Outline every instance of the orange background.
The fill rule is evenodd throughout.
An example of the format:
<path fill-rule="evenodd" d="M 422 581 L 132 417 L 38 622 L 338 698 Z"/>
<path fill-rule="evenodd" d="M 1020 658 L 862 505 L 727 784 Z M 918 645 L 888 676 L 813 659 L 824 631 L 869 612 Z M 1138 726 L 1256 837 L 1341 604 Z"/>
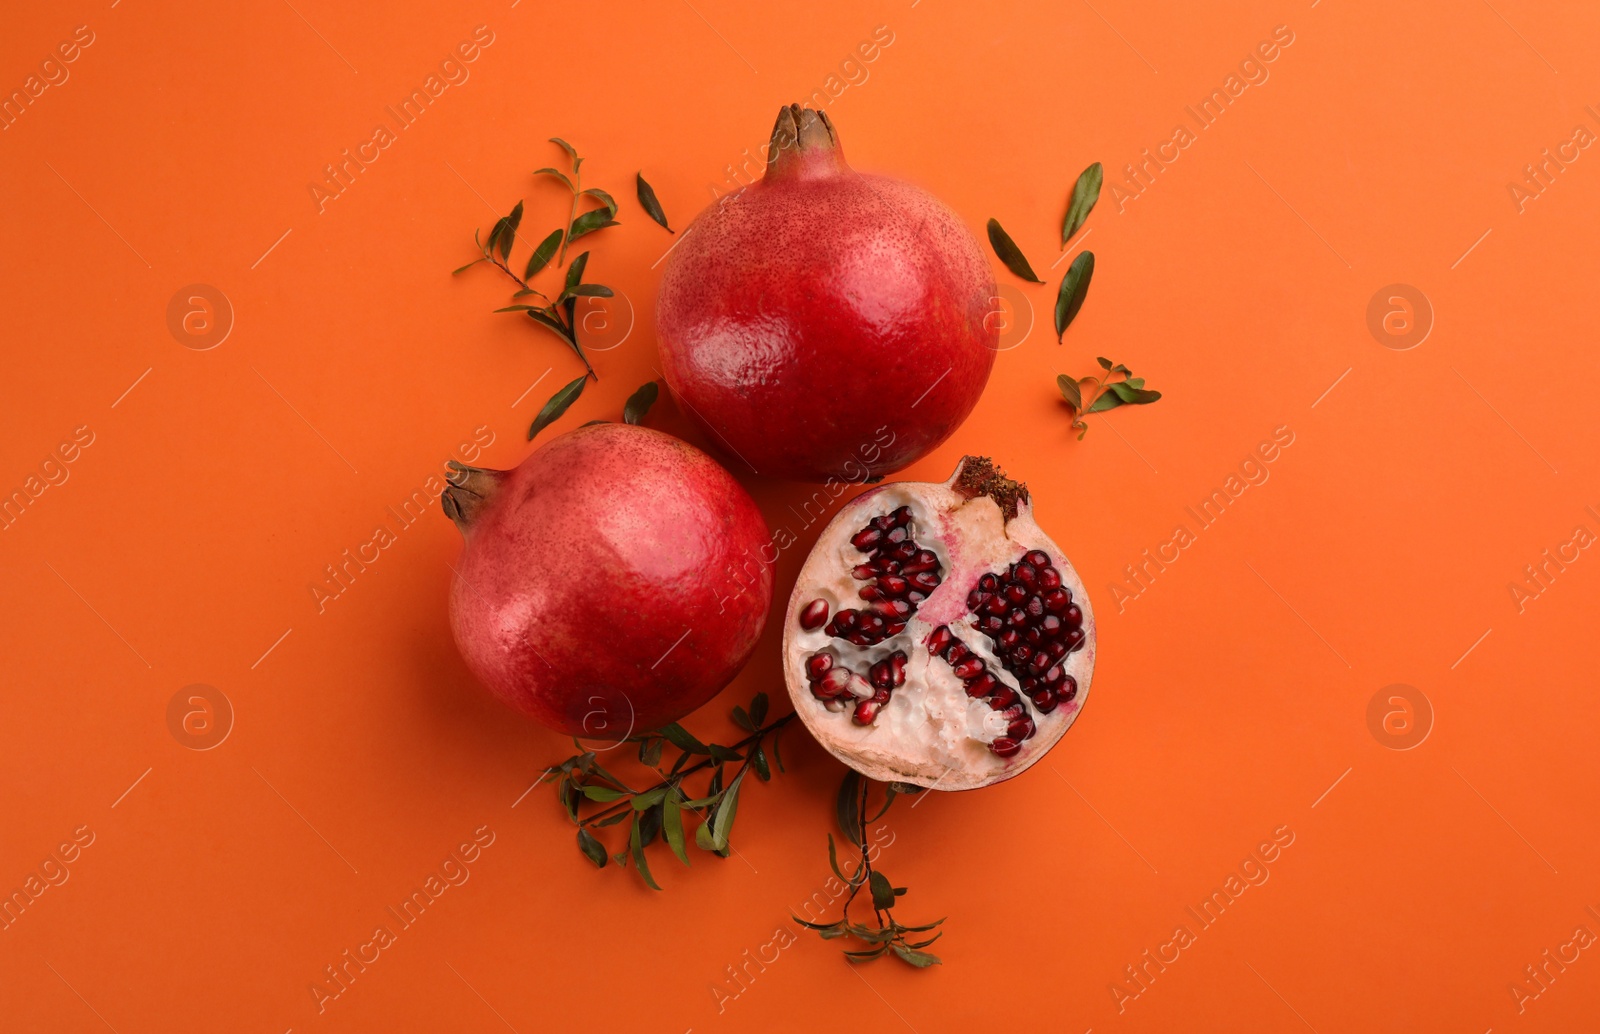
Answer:
<path fill-rule="evenodd" d="M 402 4 L 362 11 L 322 0 L 171 6 L 125 1 L 13 7 L 0 34 L 0 90 L 16 90 L 79 24 L 95 39 L 0 137 L 6 372 L 0 409 L 0 488 L 20 488 L 75 427 L 94 440 L 0 538 L 6 588 L 0 888 L 19 887 L 76 828 L 95 836 L 68 871 L 0 935 L 0 1011 L 7 1029 L 34 1031 L 793 1030 L 847 1022 L 871 1029 L 1563 1031 L 1592 1027 L 1600 986 L 1595 947 L 1520 1005 L 1509 988 L 1581 926 L 1600 933 L 1595 616 L 1600 557 L 1586 550 L 1520 611 L 1507 586 L 1582 525 L 1600 534 L 1594 242 L 1600 232 L 1600 152 L 1586 150 L 1521 212 L 1507 185 L 1583 125 L 1600 134 L 1600 14 L 1573 4 L 1318 4 L 920 3 Z M 894 39 L 828 107 L 855 166 L 907 176 L 947 200 L 976 231 L 997 216 L 1051 283 L 1027 286 L 994 265 L 1039 324 L 1000 356 L 983 402 L 950 444 L 905 474 L 942 480 L 963 452 L 991 453 L 1032 487 L 1043 524 L 1079 565 L 1098 609 L 1100 665 L 1086 718 L 1035 771 L 991 790 L 895 805 L 881 867 L 909 888 L 906 921 L 949 915 L 940 968 L 846 967 L 836 945 L 805 934 L 741 989 L 727 976 L 823 884 L 838 765 L 790 729 L 790 772 L 745 793 L 729 861 L 655 862 L 665 893 L 583 862 L 547 787 L 514 801 L 570 746 L 477 693 L 449 641 L 444 602 L 459 535 L 432 510 L 319 615 L 308 588 L 483 426 L 496 436 L 481 463 L 515 465 L 532 415 L 578 362 L 523 319 L 490 314 L 510 293 L 489 271 L 447 275 L 472 256 L 471 235 L 525 196 L 533 241 L 565 217 L 566 195 L 529 172 L 561 158 L 547 136 L 573 140 L 625 225 L 591 237 L 590 278 L 614 285 L 639 317 L 625 341 L 593 354 L 601 376 L 556 429 L 606 416 L 653 371 L 652 296 L 669 238 L 633 201 L 632 174 L 642 168 L 680 230 L 766 136 L 778 104 L 811 96 L 881 24 Z M 470 872 L 319 1016 L 308 988 L 475 829 L 496 835 Z M 320 214 L 308 188 L 482 24 L 495 38 L 458 82 Z M 1296 437 L 1253 486 L 1119 612 L 1111 588 L 1280 425 Z M 1064 347 L 1049 333 L 1065 194 L 1092 160 L 1107 165 L 1106 192 L 1088 224 L 1099 272 Z M 1139 196 L 1120 205 L 1110 188 L 1282 24 L 1295 42 Z M 1098 416 L 1078 443 L 1052 385 L 1056 372 L 1089 373 L 1097 353 L 1125 362 L 1166 395 L 1156 406 Z M 235 709 L 228 739 L 197 752 L 168 731 L 167 701 L 192 682 L 218 687 Z M 195 351 L 167 328 L 168 299 L 199 282 L 229 298 L 235 323 L 221 346 Z M 1430 299 L 1435 323 L 1421 346 L 1396 351 L 1367 327 L 1368 299 L 1397 282 Z M 1367 723 L 1368 700 L 1398 682 L 1431 700 L 1435 726 L 1419 747 L 1396 751 Z M 1295 834 L 1269 873 L 1205 930 L 1188 913 L 1280 826 Z M 746 673 L 689 727 L 728 738 L 727 707 L 778 685 L 775 623 Z M 1141 991 L 1123 971 L 1182 923 L 1197 939 Z M 774 526 L 808 488 L 751 483 Z M 779 560 L 780 600 L 803 558 L 798 547 Z M 667 401 L 650 422 L 687 434 Z"/>

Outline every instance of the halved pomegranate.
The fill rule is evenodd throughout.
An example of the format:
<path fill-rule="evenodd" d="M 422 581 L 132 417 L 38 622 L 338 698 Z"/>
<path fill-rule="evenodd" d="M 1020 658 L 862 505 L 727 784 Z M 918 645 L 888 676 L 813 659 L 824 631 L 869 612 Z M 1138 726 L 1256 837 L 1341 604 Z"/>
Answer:
<path fill-rule="evenodd" d="M 1015 776 L 1045 755 L 1076 719 L 1088 694 L 1095 655 L 1094 622 L 1086 590 L 1067 557 L 1035 523 L 1026 486 L 1007 478 L 987 458 L 965 457 L 948 482 L 891 482 L 858 496 L 829 523 L 803 567 L 787 610 L 784 640 L 785 678 L 796 709 L 814 736 L 839 759 L 870 778 L 954 790 L 980 787 Z"/>

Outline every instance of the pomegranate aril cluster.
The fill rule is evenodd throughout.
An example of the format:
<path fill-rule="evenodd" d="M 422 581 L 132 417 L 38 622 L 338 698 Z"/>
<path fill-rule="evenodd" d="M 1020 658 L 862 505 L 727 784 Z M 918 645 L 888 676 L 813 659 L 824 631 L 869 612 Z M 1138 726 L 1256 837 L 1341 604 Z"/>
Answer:
<path fill-rule="evenodd" d="M 851 538 L 852 545 L 869 558 L 852 569 L 854 579 L 867 583 L 857 594 L 870 605 L 864 609 L 840 609 L 827 624 L 826 633 L 861 647 L 875 645 L 904 632 L 909 618 L 942 581 L 942 567 L 936 555 L 912 539 L 910 507 L 902 506 L 890 513 L 874 518 Z M 802 625 L 807 614 L 821 601 L 813 601 L 802 614 Z"/>
<path fill-rule="evenodd" d="M 904 684 L 907 657 L 903 651 L 895 651 L 886 658 L 872 665 L 866 678 L 844 666 L 836 665 L 832 656 L 824 651 L 809 656 L 805 663 L 807 677 L 814 696 L 823 701 L 829 711 L 842 712 L 853 705 L 853 720 L 860 725 L 871 725 L 889 700 L 893 690 Z"/>
<path fill-rule="evenodd" d="M 1075 679 L 1065 672 L 1066 657 L 1084 646 L 1083 615 L 1046 552 L 1033 549 L 1002 574 L 984 573 L 966 601 L 979 631 L 991 640 L 995 652 L 1042 715 L 1075 698 L 1078 689 Z"/>
<path fill-rule="evenodd" d="M 962 682 L 968 697 L 984 700 L 1007 724 L 1006 733 L 990 743 L 990 750 L 1002 757 L 1009 757 L 1020 751 L 1022 742 L 1036 734 L 1037 729 L 1024 704 L 1014 689 L 1003 684 L 987 667 L 986 662 L 951 632 L 947 626 L 940 625 L 929 634 L 926 643 L 930 653 L 943 659 Z"/>

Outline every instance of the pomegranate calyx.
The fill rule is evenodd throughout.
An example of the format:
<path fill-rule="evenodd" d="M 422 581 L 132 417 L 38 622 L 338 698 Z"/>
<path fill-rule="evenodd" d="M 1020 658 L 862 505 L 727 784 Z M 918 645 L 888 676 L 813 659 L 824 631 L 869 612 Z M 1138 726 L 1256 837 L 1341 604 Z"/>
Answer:
<path fill-rule="evenodd" d="M 468 532 L 476 517 L 490 501 L 510 472 L 481 468 L 470 467 L 452 460 L 448 464 L 452 472 L 446 476 L 451 485 L 441 495 L 441 505 L 446 516 L 450 518 L 464 535 Z"/>
<path fill-rule="evenodd" d="M 1002 512 L 1005 521 L 1009 522 L 1017 517 L 1019 502 L 1028 500 L 1029 495 L 1025 484 L 1008 478 L 1001 469 L 987 457 L 964 456 L 951 488 L 966 499 L 973 499 L 985 496 L 992 498 Z"/>
<path fill-rule="evenodd" d="M 766 177 L 821 178 L 848 169 L 838 137 L 826 113 L 796 104 L 790 104 L 780 109 L 770 140 Z"/>

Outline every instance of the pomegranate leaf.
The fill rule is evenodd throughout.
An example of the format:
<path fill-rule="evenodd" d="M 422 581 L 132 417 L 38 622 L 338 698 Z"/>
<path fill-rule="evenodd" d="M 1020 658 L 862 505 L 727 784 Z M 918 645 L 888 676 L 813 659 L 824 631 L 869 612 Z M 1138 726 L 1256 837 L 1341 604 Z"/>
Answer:
<path fill-rule="evenodd" d="M 713 760 L 719 763 L 724 763 L 742 761 L 744 757 L 736 751 L 717 744 L 709 744 L 708 749 Z"/>
<path fill-rule="evenodd" d="M 865 951 L 845 951 L 844 954 L 851 962 L 870 960 L 884 955 L 889 949 L 889 945 L 885 944 L 876 948 Z"/>
<path fill-rule="evenodd" d="M 551 330 L 564 340 L 568 345 L 576 350 L 578 346 L 568 331 L 566 326 L 552 314 L 552 310 L 530 307 L 528 311 L 529 316 L 541 325 Z"/>
<path fill-rule="evenodd" d="M 1095 161 L 1082 172 L 1075 183 L 1069 202 L 1062 229 L 1062 247 L 1064 248 L 1085 221 L 1097 202 L 1103 181 L 1103 169 L 1101 163 Z"/>
<path fill-rule="evenodd" d="M 577 378 L 555 393 L 540 411 L 533 422 L 528 433 L 528 440 L 532 440 L 542 429 L 563 415 L 570 406 L 581 394 L 587 380 L 587 375 Z"/>
<path fill-rule="evenodd" d="M 646 736 L 641 742 L 638 758 L 642 764 L 653 767 L 658 764 L 666 741 L 658 736 Z"/>
<path fill-rule="evenodd" d="M 696 830 L 695 839 L 697 847 L 708 852 L 716 851 L 712 838 L 710 822 L 703 822 Z"/>
<path fill-rule="evenodd" d="M 648 847 L 658 839 L 662 830 L 663 820 L 663 806 L 659 803 L 638 815 L 641 839 L 643 847 Z"/>
<path fill-rule="evenodd" d="M 558 303 L 574 297 L 613 297 L 614 293 L 612 289 L 604 285 L 592 283 L 580 283 L 566 289 L 557 299 Z"/>
<path fill-rule="evenodd" d="M 604 208 L 590 211 L 577 216 L 571 223 L 568 233 L 568 243 L 597 230 L 621 224 L 611 218 L 610 213 Z"/>
<path fill-rule="evenodd" d="M 1098 397 L 1086 412 L 1092 414 L 1107 411 L 1123 404 L 1122 399 L 1112 392 L 1108 391 Z"/>
<path fill-rule="evenodd" d="M 568 155 L 573 164 L 573 170 L 576 171 L 581 164 L 582 160 L 575 148 L 569 143 L 558 137 L 549 138 L 549 142 L 555 143 L 563 149 Z"/>
<path fill-rule="evenodd" d="M 553 168 L 546 167 L 535 170 L 534 175 L 549 175 L 560 179 L 575 195 L 577 191 L 569 177 L 565 174 Z"/>
<path fill-rule="evenodd" d="M 751 754 L 751 760 L 758 776 L 764 782 L 769 782 L 771 778 L 771 772 L 763 746 L 757 746 Z"/>
<path fill-rule="evenodd" d="M 741 769 L 727 789 L 717 807 L 712 830 L 712 839 L 718 853 L 727 853 L 728 839 L 737 809 L 739 794 L 746 769 Z"/>
<path fill-rule="evenodd" d="M 604 828 L 617 824 L 630 816 L 631 812 L 624 811 L 620 811 L 615 814 L 594 821 L 590 824 L 597 828 Z"/>
<path fill-rule="evenodd" d="M 757 727 L 755 726 L 750 717 L 742 706 L 735 705 L 732 710 L 732 719 L 736 725 L 748 732 L 755 732 Z"/>
<path fill-rule="evenodd" d="M 853 770 L 849 770 L 841 785 L 836 801 L 837 821 L 841 831 L 856 847 L 862 847 L 864 840 L 864 831 L 860 809 L 860 798 L 863 785 L 862 776 Z"/>
<path fill-rule="evenodd" d="M 1082 409 L 1082 399 L 1081 390 L 1076 379 L 1071 378 L 1064 374 L 1057 377 L 1057 385 L 1062 396 L 1075 412 Z"/>
<path fill-rule="evenodd" d="M 708 755 L 710 751 L 705 745 L 677 723 L 672 723 L 661 728 L 658 732 L 675 746 L 687 753 L 694 754 Z"/>
<path fill-rule="evenodd" d="M 875 909 L 882 910 L 892 908 L 895 902 L 895 893 L 889 880 L 881 871 L 874 870 L 869 875 L 869 887 Z"/>
<path fill-rule="evenodd" d="M 839 879 L 852 887 L 856 886 L 855 881 L 843 873 L 839 865 L 835 840 L 830 832 L 828 835 L 829 861 L 833 872 Z"/>
<path fill-rule="evenodd" d="M 585 251 L 577 256 L 569 265 L 564 287 L 569 290 L 581 282 L 590 252 Z"/>
<path fill-rule="evenodd" d="M 675 233 L 668 224 L 668 220 L 651 185 L 644 178 L 641 172 L 636 175 L 636 191 L 639 202 L 651 219 L 656 222 L 671 233 Z"/>
<path fill-rule="evenodd" d="M 580 192 L 580 196 L 592 197 L 601 202 L 611 218 L 617 214 L 618 206 L 613 197 L 607 192 L 598 188 L 586 188 Z"/>
<path fill-rule="evenodd" d="M 901 944 L 893 944 L 892 948 L 895 954 L 904 961 L 918 968 L 925 968 L 932 965 L 942 964 L 942 960 L 937 956 L 919 951 Z"/>
<path fill-rule="evenodd" d="M 590 800 L 601 802 L 610 802 L 629 795 L 626 791 L 621 791 L 603 787 L 590 785 L 582 787 L 582 794 Z"/>
<path fill-rule="evenodd" d="M 1035 283 L 1044 283 L 1036 275 L 1020 249 L 995 218 L 990 218 L 987 224 L 988 237 L 996 254 L 1007 268 L 1014 274 L 1027 281 Z"/>
<path fill-rule="evenodd" d="M 487 261 L 487 258 L 479 258 L 452 271 L 452 276 L 458 275 L 463 272 L 482 262 Z"/>
<path fill-rule="evenodd" d="M 758 728 L 764 723 L 769 708 L 769 699 L 766 693 L 758 691 L 752 699 L 749 711 L 750 717 Z M 652 381 L 649 386 L 653 389 L 657 386 Z M 656 393 L 652 390 L 651 395 L 652 402 Z M 640 394 L 645 390 L 641 387 Z"/>
<path fill-rule="evenodd" d="M 629 846 L 636 864 L 637 869 L 647 886 L 656 891 L 662 890 L 650 872 L 644 851 L 640 819 L 636 817 L 630 830 Z"/>
<path fill-rule="evenodd" d="M 657 399 L 659 392 L 659 385 L 654 380 L 644 384 L 631 395 L 625 404 L 623 412 L 623 421 L 628 424 L 640 424 Z M 765 707 L 758 716 L 753 703 L 750 716 L 755 725 L 749 730 L 754 732 L 765 716 Z M 758 693 L 758 699 L 764 700 L 764 696 Z"/>
<path fill-rule="evenodd" d="M 1060 342 L 1066 330 L 1080 310 L 1085 299 L 1094 270 L 1095 260 L 1092 252 L 1084 251 L 1075 258 L 1064 276 L 1059 290 L 1055 308 L 1055 324 Z"/>
<path fill-rule="evenodd" d="M 686 849 L 683 830 L 681 808 L 675 786 L 664 802 L 663 817 L 663 832 L 669 847 L 685 866 L 690 866 L 690 861 Z"/>
<path fill-rule="evenodd" d="M 1110 393 L 1115 395 L 1122 404 L 1137 405 L 1149 404 L 1159 400 L 1162 396 L 1160 392 L 1142 388 L 1143 380 L 1137 379 L 1139 383 L 1134 385 L 1133 381 L 1113 382 L 1107 386 Z"/>
<path fill-rule="evenodd" d="M 635 795 L 632 801 L 632 806 L 635 811 L 644 811 L 654 806 L 665 798 L 667 790 L 665 787 L 660 787 Z"/>
<path fill-rule="evenodd" d="M 533 252 L 527 264 L 523 279 L 530 279 L 547 266 L 550 261 L 554 256 L 563 239 L 563 233 L 562 229 L 556 229 L 543 239 Z"/>
<path fill-rule="evenodd" d="M 577 839 L 580 850 L 597 868 L 604 868 L 607 863 L 607 853 L 603 845 L 585 829 L 581 828 L 577 832 Z"/>

